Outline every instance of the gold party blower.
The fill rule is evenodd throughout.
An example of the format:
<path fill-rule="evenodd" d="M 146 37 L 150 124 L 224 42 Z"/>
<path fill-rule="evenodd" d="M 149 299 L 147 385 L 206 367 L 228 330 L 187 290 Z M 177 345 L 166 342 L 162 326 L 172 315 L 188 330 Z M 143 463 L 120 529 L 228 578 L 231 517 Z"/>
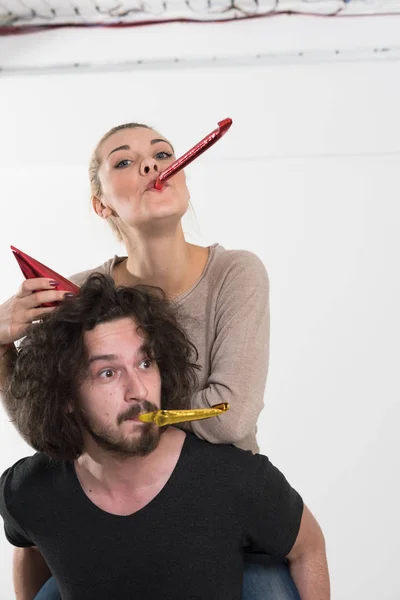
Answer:
<path fill-rule="evenodd" d="M 230 409 L 228 403 L 220 403 L 209 408 L 203 409 L 181 410 L 160 410 L 142 414 L 137 417 L 140 421 L 147 423 L 155 423 L 158 427 L 190 421 L 205 419 L 220 415 Z"/>

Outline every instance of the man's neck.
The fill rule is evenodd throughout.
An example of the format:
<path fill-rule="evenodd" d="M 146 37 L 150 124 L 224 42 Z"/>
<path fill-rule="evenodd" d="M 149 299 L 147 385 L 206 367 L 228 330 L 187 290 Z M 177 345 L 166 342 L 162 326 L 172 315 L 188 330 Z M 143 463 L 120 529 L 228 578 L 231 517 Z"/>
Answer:
<path fill-rule="evenodd" d="M 179 459 L 186 435 L 183 431 L 170 426 L 160 437 L 160 441 L 156 449 L 145 457 L 136 457 L 120 458 L 98 447 L 89 447 L 75 462 L 76 473 L 85 492 L 100 495 L 106 495 L 111 497 L 139 495 L 146 490 L 155 490 L 164 485 L 173 471 Z"/>

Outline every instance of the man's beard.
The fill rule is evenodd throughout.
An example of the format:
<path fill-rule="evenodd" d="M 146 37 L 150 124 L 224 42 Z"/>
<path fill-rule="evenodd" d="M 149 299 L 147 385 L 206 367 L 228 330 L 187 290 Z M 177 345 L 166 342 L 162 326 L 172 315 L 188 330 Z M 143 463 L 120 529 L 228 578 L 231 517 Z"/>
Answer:
<path fill-rule="evenodd" d="M 160 437 L 160 428 L 152 423 L 146 423 L 136 426 L 138 430 L 135 435 L 131 437 L 120 434 L 110 425 L 105 426 L 101 424 L 96 420 L 91 418 L 83 411 L 79 411 L 80 419 L 84 428 L 91 436 L 100 447 L 106 451 L 123 458 L 138 456 L 143 457 L 151 453 L 158 445 Z M 126 420 L 133 419 L 143 412 L 149 412 L 158 410 L 157 406 L 147 401 L 144 401 L 139 404 L 132 405 L 125 413 L 119 415 L 117 419 L 117 425 L 120 426 Z"/>

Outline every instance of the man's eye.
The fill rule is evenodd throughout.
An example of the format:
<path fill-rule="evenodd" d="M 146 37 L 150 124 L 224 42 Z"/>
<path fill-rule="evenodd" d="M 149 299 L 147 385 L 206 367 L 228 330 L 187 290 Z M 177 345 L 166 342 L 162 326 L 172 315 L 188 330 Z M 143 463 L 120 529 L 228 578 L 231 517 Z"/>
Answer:
<path fill-rule="evenodd" d="M 116 170 L 117 169 L 123 168 L 129 166 L 132 162 L 132 161 L 128 159 L 124 159 L 120 161 L 115 165 Z"/>
<path fill-rule="evenodd" d="M 106 369 L 99 373 L 100 378 L 107 379 L 108 379 L 112 378 L 115 372 L 111 369 Z"/>
<path fill-rule="evenodd" d="M 152 360 L 150 359 L 144 359 L 140 364 L 140 368 L 141 368 L 145 370 L 149 369 L 152 365 Z"/>

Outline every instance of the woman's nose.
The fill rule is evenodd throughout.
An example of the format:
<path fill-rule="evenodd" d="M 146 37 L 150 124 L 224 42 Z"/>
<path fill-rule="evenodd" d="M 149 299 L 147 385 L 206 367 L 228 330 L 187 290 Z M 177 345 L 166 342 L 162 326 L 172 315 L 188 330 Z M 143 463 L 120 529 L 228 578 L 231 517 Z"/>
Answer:
<path fill-rule="evenodd" d="M 157 161 L 152 158 L 148 158 L 150 159 L 144 159 L 141 164 L 141 172 L 143 175 L 147 175 L 153 172 L 157 174 L 159 170 L 158 166 Z"/>

